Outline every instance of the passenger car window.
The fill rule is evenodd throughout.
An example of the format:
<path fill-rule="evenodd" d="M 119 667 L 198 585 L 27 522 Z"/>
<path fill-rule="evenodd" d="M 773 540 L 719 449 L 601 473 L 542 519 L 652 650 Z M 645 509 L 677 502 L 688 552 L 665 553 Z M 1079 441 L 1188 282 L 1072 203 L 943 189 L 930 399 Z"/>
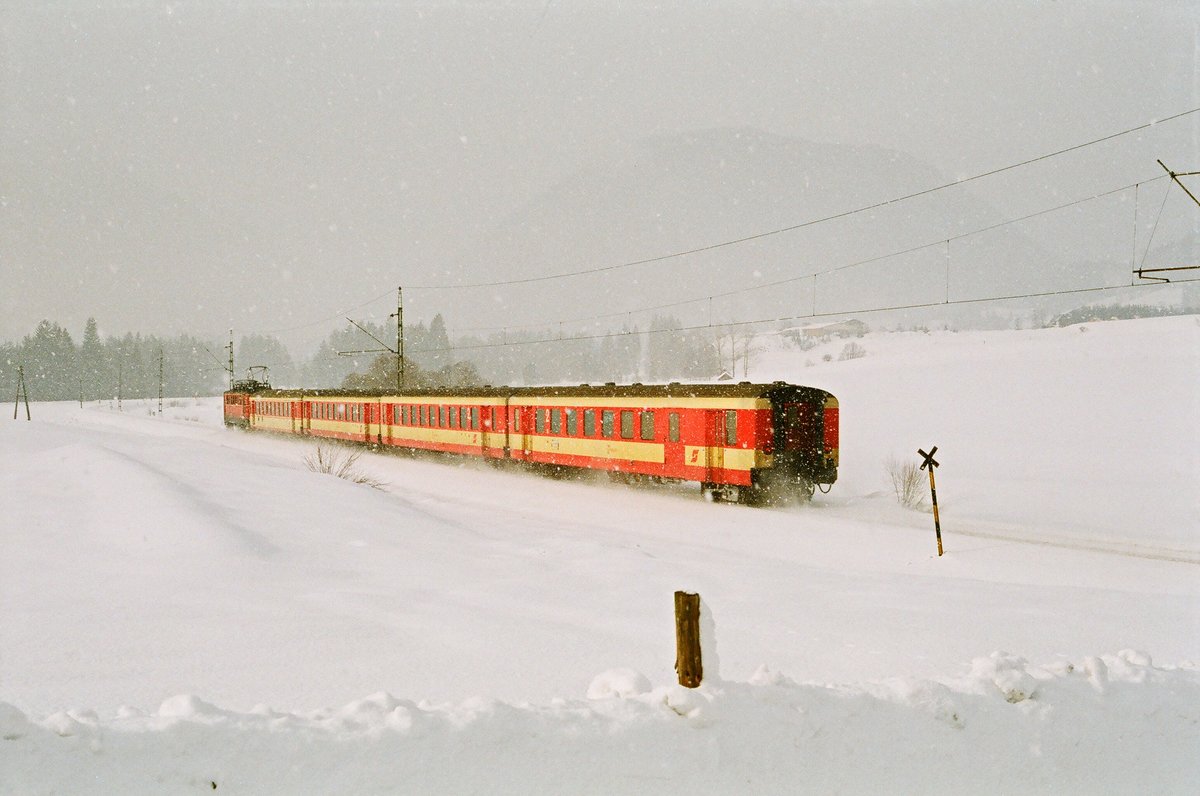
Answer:
<path fill-rule="evenodd" d="M 603 410 L 601 415 L 602 437 L 611 438 L 614 434 L 614 412 L 610 410 Z"/>
<path fill-rule="evenodd" d="M 632 439 L 634 436 L 634 412 L 630 410 L 623 410 L 621 413 L 621 437 L 627 439 Z"/>
<path fill-rule="evenodd" d="M 640 435 L 642 440 L 650 440 L 654 439 L 654 417 L 653 412 L 645 411 L 640 414 Z"/>
<path fill-rule="evenodd" d="M 678 413 L 670 413 L 669 418 L 669 440 L 672 442 L 680 442 L 680 418 Z"/>
<path fill-rule="evenodd" d="M 595 436 L 595 410 L 589 409 L 584 411 L 584 428 L 583 432 L 585 436 L 590 437 Z"/>
<path fill-rule="evenodd" d="M 561 410 L 557 409 L 548 410 L 550 414 L 550 427 L 552 433 L 557 434 L 561 433 L 561 428 L 562 424 L 561 419 Z"/>
<path fill-rule="evenodd" d="M 577 412 L 573 409 L 565 409 L 566 419 L 566 427 L 567 435 L 574 436 L 577 434 Z"/>
<path fill-rule="evenodd" d="M 727 445 L 734 445 L 737 441 L 737 413 L 733 410 L 727 410 L 725 413 L 725 441 Z"/>

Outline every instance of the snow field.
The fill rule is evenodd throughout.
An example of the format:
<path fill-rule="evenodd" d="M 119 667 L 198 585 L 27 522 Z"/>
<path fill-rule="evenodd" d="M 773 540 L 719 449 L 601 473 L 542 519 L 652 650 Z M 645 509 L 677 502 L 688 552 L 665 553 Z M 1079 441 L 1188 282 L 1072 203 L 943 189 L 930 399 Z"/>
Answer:
<path fill-rule="evenodd" d="M 139 406 L 34 404 L 34 423 L 0 423 L 5 517 L 0 539 L 0 792 L 279 792 L 1191 792 L 1200 774 L 1200 511 L 1200 412 L 1195 379 L 1200 323 L 1185 317 L 1028 332 L 868 335 L 862 360 L 822 363 L 819 352 L 768 351 L 759 363 L 762 380 L 784 378 L 832 390 L 842 403 L 842 471 L 834 491 L 805 508 L 777 512 L 703 503 L 691 489 L 630 489 L 401 456 L 363 456 L 361 466 L 387 485 L 379 491 L 305 470 L 312 443 L 221 429 L 219 400 L 181 401 L 160 419 Z M 886 491 L 882 461 L 940 444 L 938 477 L 947 555 L 937 559 L 929 514 L 900 508 Z M 701 593 L 707 612 L 706 683 L 694 693 L 674 686 L 671 593 L 678 588 Z"/>

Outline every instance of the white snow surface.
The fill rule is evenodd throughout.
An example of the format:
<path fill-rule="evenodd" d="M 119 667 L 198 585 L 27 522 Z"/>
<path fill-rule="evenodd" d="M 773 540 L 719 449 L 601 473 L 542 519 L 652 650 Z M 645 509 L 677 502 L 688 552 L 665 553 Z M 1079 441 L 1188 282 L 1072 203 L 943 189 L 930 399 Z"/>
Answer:
<path fill-rule="evenodd" d="M 1200 318 L 1187 316 L 1033 331 L 868 334 L 865 357 L 839 363 L 840 340 L 804 353 L 776 346 L 751 366 L 754 380 L 784 379 L 831 390 L 842 402 L 840 483 L 806 507 L 770 510 L 704 503 L 693 487 L 642 488 L 564 481 L 452 460 L 365 454 L 358 467 L 386 483 L 380 490 L 309 472 L 302 463 L 314 443 L 223 429 L 219 399 L 177 399 L 158 417 L 151 402 L 33 405 L 34 422 L 0 421 L 0 793 L 463 793 L 1194 792 L 1200 761 Z M 937 557 L 930 512 L 899 508 L 886 483 L 884 460 L 938 444 L 938 494 L 947 555 Z M 674 685 L 673 591 L 698 591 L 705 606 L 705 649 L 720 651 L 720 663 L 697 691 Z"/>

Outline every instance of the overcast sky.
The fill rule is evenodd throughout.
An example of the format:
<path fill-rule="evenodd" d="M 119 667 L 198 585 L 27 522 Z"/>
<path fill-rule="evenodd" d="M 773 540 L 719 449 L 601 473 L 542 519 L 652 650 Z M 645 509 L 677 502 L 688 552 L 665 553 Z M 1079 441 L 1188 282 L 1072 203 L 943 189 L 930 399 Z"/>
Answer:
<path fill-rule="evenodd" d="M 985 171 L 1200 107 L 1197 51 L 1200 8 L 1195 2 L 874 3 L 432 3 L 428 2 L 18 3 L 0 1 L 0 339 L 18 339 L 44 317 L 64 323 L 77 336 L 91 314 L 106 333 L 277 331 L 291 344 L 311 344 L 344 320 L 387 316 L 396 285 L 488 281 L 597 267 L 676 251 L 679 233 L 657 238 L 653 219 L 620 215 L 621 197 L 604 196 L 604 173 L 640 142 L 711 130 L 735 130 L 837 146 L 879 148 L 931 168 L 929 184 L 873 182 L 855 194 L 856 163 L 842 163 L 838 189 L 807 185 L 803 203 L 789 189 L 768 197 L 773 213 L 738 217 L 731 238 L 850 209 Z M 1004 212 L 1026 212 L 1161 175 L 1156 157 L 1180 171 L 1200 170 L 1200 113 L 983 183 L 972 183 L 973 195 Z M 576 308 L 627 310 L 629 291 L 586 289 L 568 280 L 480 291 L 407 293 L 414 319 L 443 311 L 449 324 L 555 321 Z M 583 172 L 597 204 L 557 223 L 572 227 L 582 214 L 603 221 L 586 233 L 602 240 L 579 252 L 540 252 L 528 211 Z M 685 176 L 692 202 L 684 247 L 703 246 L 722 186 L 697 168 Z M 1197 233 L 1184 196 L 1154 240 L 1171 242 Z M 520 266 L 487 256 L 494 236 L 523 237 Z M 744 255 L 720 263 L 696 261 L 734 283 L 758 267 Z M 1143 227 L 1157 211 L 1167 186 L 1161 181 L 1138 198 Z M 1108 225 L 1101 214 L 1081 221 Z"/>

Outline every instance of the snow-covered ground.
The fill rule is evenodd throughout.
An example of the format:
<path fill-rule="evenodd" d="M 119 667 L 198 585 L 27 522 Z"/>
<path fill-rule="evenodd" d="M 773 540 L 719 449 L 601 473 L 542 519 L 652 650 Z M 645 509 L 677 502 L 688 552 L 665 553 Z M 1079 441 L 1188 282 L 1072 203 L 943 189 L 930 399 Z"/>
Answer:
<path fill-rule="evenodd" d="M 1200 767 L 1200 321 L 1194 316 L 1034 331 L 868 335 L 863 358 L 838 362 L 843 340 L 807 352 L 779 349 L 763 353 L 751 373 L 756 380 L 786 379 L 832 390 L 842 403 L 842 480 L 807 508 L 768 510 L 704 503 L 693 488 L 633 489 L 404 456 L 364 456 L 359 467 L 387 484 L 382 491 L 310 472 L 303 466 L 313 444 L 222 429 L 219 399 L 174 401 L 162 418 L 146 403 L 33 405 L 34 423 L 0 421 L 3 515 L 0 536 L 0 792 L 337 792 L 1194 792 Z M 673 593 L 698 590 L 715 622 L 705 685 L 693 692 L 674 685 Z M 886 483 L 884 460 L 938 444 L 938 488 L 947 553 L 937 558 L 930 513 L 899 508 Z"/>

